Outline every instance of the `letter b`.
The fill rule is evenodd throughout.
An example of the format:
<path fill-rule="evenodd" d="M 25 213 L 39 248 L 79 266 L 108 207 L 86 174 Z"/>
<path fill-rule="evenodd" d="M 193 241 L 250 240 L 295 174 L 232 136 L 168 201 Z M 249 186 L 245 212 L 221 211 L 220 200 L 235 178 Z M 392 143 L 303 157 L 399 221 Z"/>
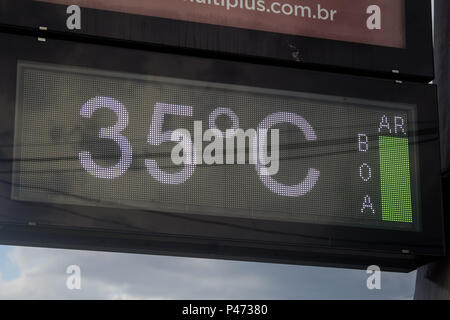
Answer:
<path fill-rule="evenodd" d="M 329 17 L 329 13 L 327 9 L 323 8 L 322 8 L 320 4 L 318 4 L 318 19 L 321 20 L 327 20 Z"/>
<path fill-rule="evenodd" d="M 369 149 L 369 143 L 368 136 L 365 134 L 358 134 L 358 151 L 361 152 L 367 152 Z"/>

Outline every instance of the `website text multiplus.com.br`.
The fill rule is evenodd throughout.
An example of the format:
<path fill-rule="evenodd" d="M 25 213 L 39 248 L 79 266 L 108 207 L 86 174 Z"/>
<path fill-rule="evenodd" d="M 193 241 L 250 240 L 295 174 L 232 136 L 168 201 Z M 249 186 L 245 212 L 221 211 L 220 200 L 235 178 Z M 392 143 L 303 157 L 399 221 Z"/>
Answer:
<path fill-rule="evenodd" d="M 272 2 L 269 4 L 264 0 L 184 0 L 185 2 L 192 3 L 192 5 L 203 6 L 207 5 L 210 6 L 216 6 L 225 8 L 228 10 L 242 10 L 258 12 L 265 12 L 277 15 L 293 16 L 313 19 L 334 21 L 338 11 L 337 10 L 325 8 L 320 4 L 313 6 L 294 4 L 287 2 Z"/>

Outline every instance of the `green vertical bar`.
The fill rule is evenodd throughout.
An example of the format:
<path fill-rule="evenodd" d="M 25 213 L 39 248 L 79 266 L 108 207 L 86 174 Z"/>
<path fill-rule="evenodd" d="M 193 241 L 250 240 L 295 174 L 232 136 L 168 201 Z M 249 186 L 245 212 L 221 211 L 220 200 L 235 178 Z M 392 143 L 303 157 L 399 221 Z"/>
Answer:
<path fill-rule="evenodd" d="M 408 138 L 400 138 L 381 136 L 379 138 L 379 146 L 381 173 L 382 216 L 382 221 L 412 223 L 412 210 L 411 195 L 410 174 L 409 151 Z"/>

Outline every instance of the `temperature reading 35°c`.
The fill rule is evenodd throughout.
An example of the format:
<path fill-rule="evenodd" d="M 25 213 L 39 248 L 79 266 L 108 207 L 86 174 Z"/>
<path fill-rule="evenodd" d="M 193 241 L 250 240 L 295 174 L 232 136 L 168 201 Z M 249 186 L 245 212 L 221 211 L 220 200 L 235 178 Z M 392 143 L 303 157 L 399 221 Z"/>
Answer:
<path fill-rule="evenodd" d="M 309 168 L 305 178 L 296 184 L 290 185 L 283 184 L 270 175 L 264 163 L 259 160 L 264 158 L 262 150 L 263 146 L 267 146 L 267 132 L 272 128 L 281 124 L 290 124 L 296 127 L 303 135 L 308 142 L 317 140 L 316 132 L 310 124 L 302 117 L 296 113 L 284 112 L 278 112 L 269 115 L 260 123 L 257 130 L 258 134 L 249 146 L 256 158 L 255 166 L 259 179 L 271 192 L 284 197 L 299 197 L 308 194 L 315 186 L 320 176 L 320 171 L 314 168 Z M 147 141 L 150 145 L 157 146 L 169 142 L 183 143 L 183 149 L 193 157 L 192 161 L 185 163 L 183 168 L 177 172 L 167 172 L 160 168 L 156 160 L 152 159 L 145 159 L 145 164 L 147 171 L 154 179 L 163 184 L 174 185 L 182 184 L 192 177 L 196 169 L 197 157 L 195 150 L 196 146 L 192 141 L 188 130 L 163 131 L 164 115 L 183 117 L 193 117 L 193 107 L 189 106 L 159 103 L 155 103 L 154 109 Z M 80 113 L 83 118 L 91 118 L 95 111 L 104 108 L 113 111 L 117 117 L 117 121 L 114 126 L 100 129 L 99 138 L 112 140 L 118 145 L 122 155 L 116 165 L 109 167 L 103 167 L 97 164 L 89 151 L 79 152 L 78 157 L 83 168 L 94 177 L 101 179 L 114 179 L 123 175 L 131 166 L 133 149 L 128 139 L 120 133 L 128 126 L 128 113 L 124 105 L 115 99 L 106 97 L 96 97 L 87 101 L 81 109 Z M 222 138 L 231 139 L 239 132 L 239 119 L 236 113 L 230 109 L 218 107 L 209 116 L 209 127 Z M 216 128 L 216 119 L 222 115 L 228 116 L 232 122 L 232 128 L 225 134 Z M 272 148 L 279 145 L 272 143 Z"/>

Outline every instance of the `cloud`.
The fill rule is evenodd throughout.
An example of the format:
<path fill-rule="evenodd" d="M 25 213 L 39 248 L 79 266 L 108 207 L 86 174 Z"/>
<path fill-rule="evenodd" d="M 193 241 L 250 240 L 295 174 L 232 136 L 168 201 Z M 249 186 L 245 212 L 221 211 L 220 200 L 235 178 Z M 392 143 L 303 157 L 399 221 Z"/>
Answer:
<path fill-rule="evenodd" d="M 14 247 L 8 252 L 8 257 L 18 270 L 18 275 L 12 279 L 0 280 L 0 299 L 226 299 L 409 299 L 413 296 L 415 273 L 407 274 L 382 273 L 382 291 L 369 291 L 366 287 L 367 274 L 363 271 L 240 262 L 141 255 L 37 248 Z M 69 265 L 80 265 L 82 279 L 81 290 L 67 290 L 66 285 L 67 276 L 66 270 Z"/>

